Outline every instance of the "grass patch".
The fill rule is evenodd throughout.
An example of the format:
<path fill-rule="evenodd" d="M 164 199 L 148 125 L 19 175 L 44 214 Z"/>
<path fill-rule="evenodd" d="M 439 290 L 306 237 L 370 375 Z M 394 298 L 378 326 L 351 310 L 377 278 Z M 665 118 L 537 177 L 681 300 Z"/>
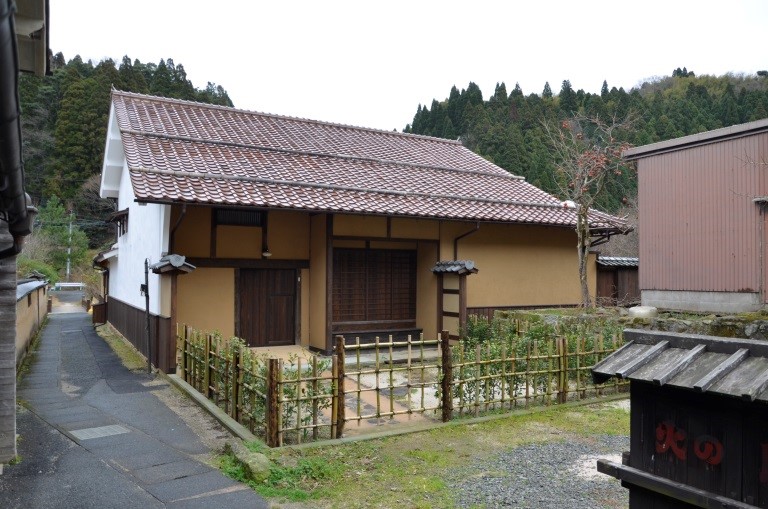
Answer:
<path fill-rule="evenodd" d="M 34 337 L 33 337 L 28 346 L 27 353 L 22 360 L 21 364 L 17 368 L 16 377 L 17 383 L 30 371 L 32 363 L 38 349 L 41 338 L 42 332 L 47 324 L 48 320 L 48 316 L 46 315 Z"/>
<path fill-rule="evenodd" d="M 279 505 L 281 501 L 291 501 L 291 508 L 381 508 L 392 507 L 427 508 L 456 508 L 452 487 L 463 468 L 497 454 L 525 444 L 587 439 L 600 435 L 629 435 L 629 412 L 615 403 L 598 403 L 583 406 L 552 407 L 535 413 L 519 414 L 493 420 L 456 425 L 380 439 L 295 449 L 274 449 L 266 452 L 276 465 L 267 485 L 255 487 L 258 492 Z"/>
<path fill-rule="evenodd" d="M 136 351 L 134 347 L 129 343 L 109 324 L 104 324 L 95 328 L 98 335 L 107 342 L 112 349 L 118 356 L 125 367 L 133 371 L 146 369 L 146 359 Z"/>
<path fill-rule="evenodd" d="M 219 466 L 223 473 L 233 479 L 247 484 L 261 495 L 268 498 L 277 498 L 294 502 L 301 502 L 331 495 L 329 488 L 339 479 L 343 468 L 337 464 L 330 464 L 321 458 L 298 458 L 294 465 L 276 464 L 271 468 L 269 477 L 262 483 L 258 483 L 247 478 L 242 466 L 232 455 L 225 455 L 221 457 Z"/>

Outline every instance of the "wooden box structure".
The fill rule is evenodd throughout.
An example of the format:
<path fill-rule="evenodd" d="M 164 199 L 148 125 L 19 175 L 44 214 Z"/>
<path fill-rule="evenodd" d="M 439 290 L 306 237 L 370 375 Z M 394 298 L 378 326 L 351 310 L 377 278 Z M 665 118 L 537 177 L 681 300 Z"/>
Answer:
<path fill-rule="evenodd" d="M 600 305 L 621 306 L 628 306 L 640 303 L 640 295 L 638 273 L 639 263 L 638 258 L 622 257 L 608 257 L 600 256 L 597 260 L 597 298 Z"/>
<path fill-rule="evenodd" d="M 621 464 L 599 459 L 597 467 L 599 471 L 617 478 L 630 490 L 630 509 L 705 508 L 768 508 L 768 342 L 652 331 L 625 330 L 626 345 L 593 368 L 593 379 L 601 383 L 613 376 L 630 380 L 631 408 L 631 434 L 629 455 L 625 454 Z"/>

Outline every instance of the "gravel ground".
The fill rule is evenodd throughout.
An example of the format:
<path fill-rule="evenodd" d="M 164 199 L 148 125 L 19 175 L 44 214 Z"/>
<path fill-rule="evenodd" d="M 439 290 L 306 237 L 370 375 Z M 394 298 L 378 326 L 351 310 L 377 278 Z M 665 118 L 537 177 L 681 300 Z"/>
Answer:
<path fill-rule="evenodd" d="M 621 451 L 629 450 L 629 437 L 603 435 L 588 439 L 570 436 L 564 442 L 525 445 L 465 467 L 457 472 L 455 489 L 459 507 L 549 509 L 628 508 L 628 491 L 621 486 L 618 480 L 597 472 L 596 463 L 597 458 L 606 458 L 619 462 Z"/>

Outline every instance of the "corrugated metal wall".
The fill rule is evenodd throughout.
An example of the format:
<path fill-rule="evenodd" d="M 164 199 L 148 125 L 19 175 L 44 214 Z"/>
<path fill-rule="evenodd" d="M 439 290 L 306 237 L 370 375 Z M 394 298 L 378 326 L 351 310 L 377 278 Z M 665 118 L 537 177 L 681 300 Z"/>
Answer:
<path fill-rule="evenodd" d="M 768 195 L 766 176 L 768 169 L 768 132 L 738 139 L 714 143 L 645 158 L 638 160 L 639 198 L 640 286 L 642 290 L 667 290 L 759 292 L 761 284 L 761 216 L 759 207 L 752 201 L 755 197 Z"/>

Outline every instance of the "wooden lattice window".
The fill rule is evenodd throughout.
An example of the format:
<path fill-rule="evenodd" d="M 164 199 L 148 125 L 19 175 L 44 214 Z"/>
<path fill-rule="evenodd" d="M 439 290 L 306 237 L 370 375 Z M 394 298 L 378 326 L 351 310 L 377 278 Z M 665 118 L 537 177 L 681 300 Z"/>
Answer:
<path fill-rule="evenodd" d="M 333 258 L 333 322 L 372 322 L 415 321 L 416 313 L 416 252 L 411 250 L 353 249 L 334 249 Z"/>
<path fill-rule="evenodd" d="M 262 211 L 235 209 L 214 209 L 214 219 L 216 225 L 247 226 L 261 227 L 265 226 L 267 213 Z"/>

